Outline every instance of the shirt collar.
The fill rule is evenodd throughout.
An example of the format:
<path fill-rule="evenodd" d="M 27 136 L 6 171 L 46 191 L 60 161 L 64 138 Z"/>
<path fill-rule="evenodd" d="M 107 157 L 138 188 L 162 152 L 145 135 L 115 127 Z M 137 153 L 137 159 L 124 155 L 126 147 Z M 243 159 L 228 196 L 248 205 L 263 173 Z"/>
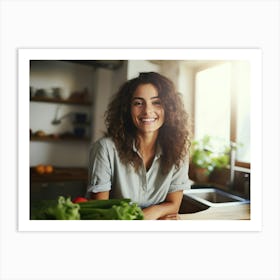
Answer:
<path fill-rule="evenodd" d="M 158 142 L 157 142 L 155 157 L 156 158 L 158 158 L 163 154 L 162 149 Z M 139 151 L 136 146 L 136 142 L 134 138 L 133 141 L 133 147 L 132 147 L 134 152 L 136 152 L 141 158 L 141 155 Z"/>

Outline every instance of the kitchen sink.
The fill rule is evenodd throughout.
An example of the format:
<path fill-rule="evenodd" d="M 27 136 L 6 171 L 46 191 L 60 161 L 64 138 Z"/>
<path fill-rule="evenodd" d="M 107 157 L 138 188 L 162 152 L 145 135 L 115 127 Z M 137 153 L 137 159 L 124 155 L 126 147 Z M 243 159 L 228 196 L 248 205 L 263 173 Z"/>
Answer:
<path fill-rule="evenodd" d="M 196 188 L 194 189 L 190 189 L 184 191 L 183 197 L 179 213 L 184 214 L 189 213 L 193 213 L 204 210 L 208 209 L 210 207 L 218 207 L 231 206 L 249 203 L 250 201 L 241 197 L 232 194 L 222 190 L 215 188 Z"/>
<path fill-rule="evenodd" d="M 195 200 L 188 196 L 184 194 L 182 200 L 179 211 L 180 214 L 187 214 L 194 213 L 205 210 L 209 208 L 209 206 L 196 200 Z"/>

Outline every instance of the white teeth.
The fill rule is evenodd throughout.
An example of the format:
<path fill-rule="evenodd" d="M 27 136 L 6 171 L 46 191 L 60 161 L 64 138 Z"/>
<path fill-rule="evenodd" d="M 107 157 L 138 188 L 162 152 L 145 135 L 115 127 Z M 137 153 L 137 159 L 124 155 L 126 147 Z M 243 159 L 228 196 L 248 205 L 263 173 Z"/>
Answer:
<path fill-rule="evenodd" d="M 155 121 L 155 118 L 148 118 L 144 119 L 141 119 L 142 122 L 150 122 Z"/>

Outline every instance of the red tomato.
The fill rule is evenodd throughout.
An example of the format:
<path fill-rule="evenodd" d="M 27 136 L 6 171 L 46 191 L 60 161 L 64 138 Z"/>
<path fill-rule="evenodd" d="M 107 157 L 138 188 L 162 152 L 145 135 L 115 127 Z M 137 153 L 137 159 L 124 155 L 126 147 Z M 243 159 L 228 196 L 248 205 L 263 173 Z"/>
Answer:
<path fill-rule="evenodd" d="M 73 199 L 73 203 L 78 203 L 85 202 L 89 201 L 85 198 L 83 197 L 75 197 L 77 198 Z"/>

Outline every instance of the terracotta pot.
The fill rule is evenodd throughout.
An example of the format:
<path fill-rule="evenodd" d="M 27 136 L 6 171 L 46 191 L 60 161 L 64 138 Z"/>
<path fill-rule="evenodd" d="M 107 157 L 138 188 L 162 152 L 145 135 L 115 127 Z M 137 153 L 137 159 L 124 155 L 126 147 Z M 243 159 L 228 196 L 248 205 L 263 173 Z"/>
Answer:
<path fill-rule="evenodd" d="M 204 183 L 208 182 L 209 177 L 208 172 L 209 171 L 205 168 L 196 168 L 195 173 L 196 181 L 199 183 Z"/>

